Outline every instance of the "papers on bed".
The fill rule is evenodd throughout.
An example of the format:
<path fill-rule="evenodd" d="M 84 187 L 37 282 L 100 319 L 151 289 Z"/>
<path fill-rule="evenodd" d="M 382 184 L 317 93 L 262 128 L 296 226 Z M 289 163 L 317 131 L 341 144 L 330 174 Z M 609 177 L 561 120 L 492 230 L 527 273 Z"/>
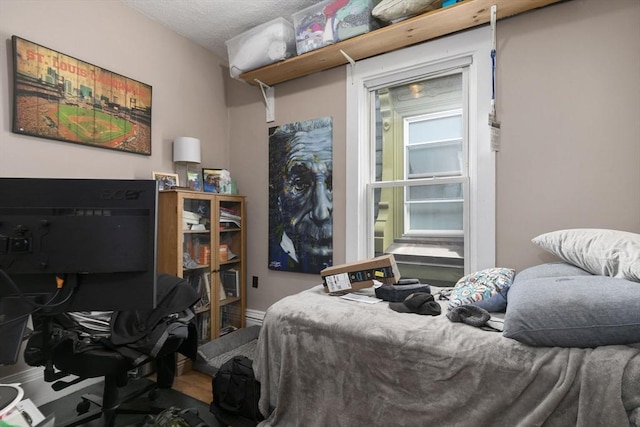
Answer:
<path fill-rule="evenodd" d="M 370 296 L 353 293 L 343 295 L 339 297 L 343 299 L 372 304 L 378 303 L 383 301 L 383 300 L 373 297 Z"/>

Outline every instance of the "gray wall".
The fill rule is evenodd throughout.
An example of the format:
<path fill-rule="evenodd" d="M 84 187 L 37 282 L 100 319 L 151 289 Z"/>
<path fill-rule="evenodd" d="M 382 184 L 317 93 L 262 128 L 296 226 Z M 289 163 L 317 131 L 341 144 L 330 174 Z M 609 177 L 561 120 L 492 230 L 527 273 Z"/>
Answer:
<path fill-rule="evenodd" d="M 193 136 L 201 139 L 203 162 L 206 166 L 224 167 L 228 166 L 228 140 L 227 111 L 224 99 L 224 68 L 220 66 L 221 60 L 205 49 L 150 20 L 118 1 L 110 0 L 26 0 L 0 0 L 0 95 L 0 176 L 43 177 L 151 178 L 152 171 L 173 172 L 172 141 L 175 136 Z M 12 105 L 11 95 L 12 34 L 152 86 L 152 156 L 145 156 L 20 135 L 11 133 Z"/>
<path fill-rule="evenodd" d="M 612 228 L 640 233 L 640 2 L 636 0 L 618 0 L 603 2 L 595 0 L 574 0 L 507 20 L 499 24 L 498 109 L 502 123 L 503 148 L 497 159 L 497 264 L 520 269 L 552 258 L 532 245 L 530 239 L 539 234 L 556 229 L 581 227 Z"/>
<path fill-rule="evenodd" d="M 228 131 L 223 76 L 228 70 L 220 65 L 221 61 L 205 49 L 151 21 L 117 1 L 111 0 L 0 0 L 0 177 L 40 177 L 151 178 L 152 171 L 173 172 L 174 166 L 172 160 L 172 141 L 175 136 L 193 136 L 201 138 L 203 164 L 218 167 L 226 167 L 228 163 Z M 12 106 L 12 60 L 11 35 L 18 36 L 152 86 L 152 156 L 144 156 L 57 141 L 18 135 L 11 132 Z M 0 378 L 23 369 L 24 364 L 0 368 Z"/>
<path fill-rule="evenodd" d="M 573 0 L 498 22 L 498 65 L 497 108 L 502 127 L 502 149 L 497 155 L 497 265 L 519 269 L 552 259 L 530 243 L 531 238 L 541 233 L 562 228 L 585 227 L 615 228 L 640 233 L 640 66 L 640 3 L 636 0 Z M 263 310 L 282 297 L 321 283 L 320 276 L 270 271 L 267 267 L 267 224 L 268 127 L 326 115 L 334 116 L 334 263 L 344 262 L 344 237 L 345 169 L 345 104 L 346 70 L 340 68 L 276 85 L 276 122 L 267 125 L 261 95 L 258 89 L 233 80 L 228 86 L 232 173 L 248 198 L 249 250 L 248 276 L 259 276 L 259 289 L 248 288 L 248 308 Z"/>

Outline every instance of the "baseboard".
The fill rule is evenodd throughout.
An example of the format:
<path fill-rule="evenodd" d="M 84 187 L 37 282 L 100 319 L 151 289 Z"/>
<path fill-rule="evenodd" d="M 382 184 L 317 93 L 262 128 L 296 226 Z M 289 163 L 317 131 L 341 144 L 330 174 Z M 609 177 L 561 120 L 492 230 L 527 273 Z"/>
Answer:
<path fill-rule="evenodd" d="M 255 325 L 261 326 L 263 322 L 265 314 L 265 312 L 263 311 L 255 310 L 251 309 L 247 309 L 245 312 L 245 316 L 246 324 L 247 327 Z"/>
<path fill-rule="evenodd" d="M 88 379 L 77 384 L 58 391 L 53 390 L 50 383 L 45 382 L 44 377 L 44 368 L 37 367 L 33 367 L 0 379 L 0 383 L 9 384 L 19 384 L 24 391 L 24 397 L 30 399 L 37 407 L 65 396 L 90 385 L 102 382 L 103 378 Z M 69 380 L 76 377 L 72 376 L 64 380 Z"/>

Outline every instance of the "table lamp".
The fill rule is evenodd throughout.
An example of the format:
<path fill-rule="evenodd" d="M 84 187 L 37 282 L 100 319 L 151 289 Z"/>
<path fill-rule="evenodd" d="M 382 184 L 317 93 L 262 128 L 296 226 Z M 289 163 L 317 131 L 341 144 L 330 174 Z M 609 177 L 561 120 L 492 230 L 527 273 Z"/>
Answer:
<path fill-rule="evenodd" d="M 201 157 L 200 140 L 196 138 L 180 136 L 175 138 L 173 142 L 173 162 L 179 165 L 185 163 L 185 177 L 184 186 L 189 186 L 189 164 L 194 163 L 201 163 Z M 175 173 L 178 173 L 177 169 Z"/>

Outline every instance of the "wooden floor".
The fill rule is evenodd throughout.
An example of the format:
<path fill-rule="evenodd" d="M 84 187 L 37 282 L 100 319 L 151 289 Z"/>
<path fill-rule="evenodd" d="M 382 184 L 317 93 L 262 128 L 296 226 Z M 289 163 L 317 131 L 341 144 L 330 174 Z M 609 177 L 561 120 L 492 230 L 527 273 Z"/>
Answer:
<path fill-rule="evenodd" d="M 196 399 L 208 404 L 213 400 L 211 383 L 212 379 L 210 376 L 194 370 L 190 370 L 175 377 L 172 388 Z M 152 375 L 151 379 L 155 379 Z"/>

